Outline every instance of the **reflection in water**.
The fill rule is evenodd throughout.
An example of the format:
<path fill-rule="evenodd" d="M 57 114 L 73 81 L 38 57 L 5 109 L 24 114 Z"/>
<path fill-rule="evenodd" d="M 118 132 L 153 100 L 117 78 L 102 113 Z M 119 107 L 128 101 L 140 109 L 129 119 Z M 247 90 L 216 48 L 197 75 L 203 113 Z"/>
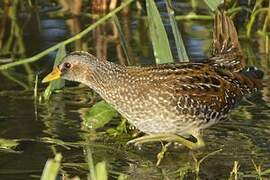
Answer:
<path fill-rule="evenodd" d="M 23 37 L 23 23 L 19 23 L 19 18 L 18 14 L 19 6 L 19 1 L 14 1 L 12 6 L 9 6 L 9 2 L 8 1 L 4 1 L 3 8 L 4 12 L 2 18 L 1 16 L 0 43 L 0 55 L 11 55 L 9 54 L 23 56 L 25 52 L 25 47 Z M 24 23 L 27 23 L 28 20 L 27 15 Z"/>
<path fill-rule="evenodd" d="M 150 144 L 143 146 L 141 150 L 125 144 L 130 137 L 125 134 L 121 136 L 113 137 L 101 134 L 107 129 L 117 126 L 119 119 L 115 119 L 104 128 L 94 132 L 89 132 L 81 128 L 80 110 L 91 106 L 101 99 L 86 88 L 82 87 L 64 90 L 53 95 L 52 99 L 46 103 L 38 104 L 37 110 L 38 114 L 36 119 L 32 89 L 34 80 L 25 75 L 33 77 L 36 64 L 32 66 L 25 66 L 0 73 L 0 132 L 1 138 L 14 139 L 35 139 L 35 141 L 24 140 L 15 149 L 24 153 L 18 154 L 7 154 L 0 151 L 0 179 L 10 179 L 15 174 L 17 178 L 28 179 L 31 174 L 40 175 L 46 160 L 53 156 L 52 147 L 63 154 L 64 160 L 63 165 L 68 174 L 86 176 L 88 170 L 85 162 L 82 142 L 89 136 L 95 140 L 91 144 L 94 161 L 98 162 L 104 160 L 108 162 L 111 175 L 117 177 L 119 172 L 130 174 L 129 179 L 176 179 L 180 177 L 187 179 L 194 179 L 196 173 L 194 169 L 195 163 L 190 151 L 184 148 L 171 146 L 160 167 L 155 166 L 156 159 L 155 155 L 159 152 L 161 148 L 159 144 Z M 256 66 L 264 69 L 265 75 L 263 90 L 258 94 L 244 101 L 233 111 L 229 120 L 204 132 L 207 144 L 206 148 L 193 153 L 198 160 L 214 151 L 222 149 L 222 151 L 210 156 L 201 163 L 199 177 L 205 179 L 228 178 L 235 160 L 241 165 L 239 171 L 249 174 L 254 170 L 252 159 L 258 164 L 263 161 L 263 168 L 270 168 L 270 94 L 269 57 L 266 42 L 261 35 L 252 42 L 241 41 L 242 46 L 247 57 L 247 64 Z M 1 19 L 0 40 L 1 57 L 15 56 L 24 57 L 26 52 L 33 54 L 49 45 L 47 43 L 60 41 L 67 38 L 68 34 L 75 34 L 84 29 L 83 24 L 90 24 L 91 20 L 84 17 L 77 17 L 66 20 L 51 21 L 60 36 L 52 38 L 55 34 L 50 31 L 44 39 L 38 38 L 50 28 L 42 25 L 42 31 L 38 31 L 38 28 L 29 28 L 28 33 L 23 29 L 15 14 L 2 13 Z M 128 64 L 120 42 L 119 32 L 114 22 L 110 20 L 105 24 L 98 26 L 93 32 L 82 39 L 77 41 L 68 48 L 74 50 L 85 50 L 96 54 L 99 58 L 112 60 L 122 64 Z M 131 56 L 132 64 L 148 64 L 154 62 L 153 55 L 147 33 L 147 23 L 134 12 L 130 11 L 131 15 L 120 14 L 119 19 Z M 200 60 L 205 58 L 211 42 L 211 22 L 183 21 L 181 26 L 189 54 L 193 59 Z M 64 144 L 71 149 L 39 141 L 44 137 L 62 140 L 66 142 L 78 143 L 75 145 Z M 71 9 L 75 15 L 82 11 L 80 3 L 76 7 L 71 5 L 72 1 L 59 0 L 64 10 Z M 3 12 L 11 11 L 18 14 L 15 10 L 16 5 L 8 6 L 4 3 Z M 42 24 L 52 19 L 40 14 Z M 106 3 L 106 7 L 97 9 L 107 9 L 111 6 Z M 22 22 L 27 23 L 27 18 Z M 90 1 L 94 4 L 98 1 Z M 36 44 L 32 44 L 34 38 Z M 92 10 L 98 12 L 102 10 Z"/>
<path fill-rule="evenodd" d="M 83 0 L 58 0 L 59 3 L 62 7 L 62 11 L 67 11 L 71 13 L 71 14 L 78 15 L 81 13 L 82 1 Z"/>
<path fill-rule="evenodd" d="M 103 25 L 98 26 L 93 32 L 93 37 L 95 41 L 96 46 L 95 51 L 96 49 L 96 56 L 100 59 L 105 60 L 109 59 L 108 54 L 109 53 L 114 53 L 117 55 L 117 59 L 121 65 L 127 65 L 126 59 L 121 46 L 120 42 L 119 35 L 116 25 L 114 21 L 109 21 L 109 22 Z M 129 29 L 124 32 L 128 33 Z M 128 38 L 127 41 L 128 43 Z M 111 34 L 110 32 L 111 30 Z"/>

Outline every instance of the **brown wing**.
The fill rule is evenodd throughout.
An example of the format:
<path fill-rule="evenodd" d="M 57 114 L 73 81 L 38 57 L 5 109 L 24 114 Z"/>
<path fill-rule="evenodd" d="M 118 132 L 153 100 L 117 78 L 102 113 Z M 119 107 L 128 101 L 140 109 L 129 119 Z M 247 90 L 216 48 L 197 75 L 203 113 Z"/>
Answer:
<path fill-rule="evenodd" d="M 245 94 L 253 92 L 257 87 L 257 80 L 246 76 L 243 72 L 232 72 L 224 69 L 211 67 L 207 64 L 199 63 L 182 63 L 180 64 L 167 64 L 143 68 L 130 68 L 129 73 L 132 77 L 137 76 L 137 83 L 140 83 L 140 87 L 145 91 L 150 88 L 162 92 L 172 94 L 174 98 L 174 107 L 176 104 L 180 107 L 184 107 L 193 111 L 192 109 L 198 109 L 195 111 L 214 111 L 227 113 L 236 103 L 240 101 Z M 193 115 L 196 112 L 186 112 Z"/>
<path fill-rule="evenodd" d="M 149 87 L 156 88 L 160 91 L 166 92 L 167 91 L 172 94 L 175 98 L 177 103 L 184 104 L 182 105 L 190 107 L 198 105 L 210 107 L 217 111 L 223 110 L 230 99 L 232 105 L 238 100 L 226 98 L 226 93 L 230 98 L 232 97 L 231 92 L 235 92 L 237 94 L 241 94 L 240 89 L 234 84 L 227 80 L 233 77 L 233 73 L 229 72 L 218 71 L 214 68 L 206 64 L 198 63 L 182 63 L 180 64 L 167 64 L 144 68 L 139 70 L 138 68 L 132 68 L 129 72 L 132 76 L 136 75 L 140 81 L 142 87 L 149 88 Z M 188 102 L 181 102 L 188 98 Z"/>
<path fill-rule="evenodd" d="M 173 81 L 167 83 L 171 85 L 175 90 L 173 96 L 178 97 L 177 104 L 181 112 L 186 111 L 186 113 L 193 115 L 200 113 L 210 116 L 214 112 L 220 113 L 225 115 L 246 95 L 255 92 L 259 88 L 260 80 L 251 77 L 247 77 L 244 73 L 240 72 L 233 72 L 222 70 L 214 70 L 210 66 L 206 66 L 199 70 L 195 70 L 189 74 L 178 77 Z"/>
<path fill-rule="evenodd" d="M 194 70 L 182 76 L 178 76 L 170 82 L 166 82 L 174 89 L 174 96 L 179 98 L 177 102 L 179 107 L 184 107 L 192 111 L 191 114 L 195 113 L 194 111 L 200 112 L 202 111 L 206 111 L 205 113 L 212 111 L 221 112 L 227 113 L 242 97 L 244 93 L 238 88 L 236 84 L 229 81 L 234 75 L 229 72 L 222 72 L 222 74 L 216 71 L 212 68 L 208 66 L 204 66 L 202 69 Z"/>

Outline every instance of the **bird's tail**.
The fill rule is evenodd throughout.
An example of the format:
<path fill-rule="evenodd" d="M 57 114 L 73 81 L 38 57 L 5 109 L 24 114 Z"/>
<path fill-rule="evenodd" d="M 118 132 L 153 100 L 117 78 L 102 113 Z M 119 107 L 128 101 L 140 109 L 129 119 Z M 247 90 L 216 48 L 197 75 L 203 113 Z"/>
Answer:
<path fill-rule="evenodd" d="M 210 64 L 220 69 L 225 69 L 238 74 L 243 77 L 243 81 L 244 85 L 245 79 L 250 82 L 249 84 L 254 84 L 249 88 L 261 87 L 261 80 L 263 77 L 264 72 L 255 67 L 247 67 L 244 62 L 244 58 L 238 38 L 237 32 L 234 25 L 233 21 L 228 17 L 224 11 L 217 11 L 214 22 L 213 43 L 213 47 L 212 56 L 210 59 Z"/>
<path fill-rule="evenodd" d="M 216 15 L 215 16 L 214 22 L 213 41 L 212 56 L 210 59 L 210 63 L 218 67 L 230 70 L 235 72 L 239 71 L 244 68 L 244 60 L 240 44 L 239 44 L 237 32 L 234 25 L 233 21 L 228 17 L 224 11 L 217 11 Z"/>

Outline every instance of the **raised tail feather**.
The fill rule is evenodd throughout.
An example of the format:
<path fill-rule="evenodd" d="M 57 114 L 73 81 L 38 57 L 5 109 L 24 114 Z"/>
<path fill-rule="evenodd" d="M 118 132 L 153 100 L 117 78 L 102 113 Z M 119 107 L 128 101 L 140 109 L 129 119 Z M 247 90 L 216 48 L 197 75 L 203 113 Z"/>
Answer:
<path fill-rule="evenodd" d="M 244 89 L 248 89 L 253 90 L 262 88 L 261 80 L 263 77 L 264 72 L 254 67 L 246 67 L 244 62 L 244 58 L 238 38 L 237 32 L 234 25 L 233 21 L 228 17 L 224 11 L 218 11 L 215 16 L 214 24 L 213 41 L 213 47 L 212 56 L 209 63 L 219 69 L 225 69 L 238 74 L 240 78 Z"/>
<path fill-rule="evenodd" d="M 244 60 L 240 44 L 239 44 L 237 32 L 234 25 L 233 21 L 226 15 L 224 11 L 217 11 L 214 22 L 213 43 L 212 57 L 210 59 L 210 64 L 211 64 L 218 67 L 230 70 L 235 72 L 239 71 L 244 68 Z"/>

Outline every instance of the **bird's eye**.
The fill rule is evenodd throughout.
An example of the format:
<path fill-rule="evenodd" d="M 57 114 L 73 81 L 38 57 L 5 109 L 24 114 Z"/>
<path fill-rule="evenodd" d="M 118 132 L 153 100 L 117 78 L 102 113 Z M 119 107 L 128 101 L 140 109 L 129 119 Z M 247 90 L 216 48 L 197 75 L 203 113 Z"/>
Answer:
<path fill-rule="evenodd" d="M 66 62 L 66 63 L 63 64 L 63 65 L 65 69 L 69 69 L 71 66 L 71 64 Z"/>

